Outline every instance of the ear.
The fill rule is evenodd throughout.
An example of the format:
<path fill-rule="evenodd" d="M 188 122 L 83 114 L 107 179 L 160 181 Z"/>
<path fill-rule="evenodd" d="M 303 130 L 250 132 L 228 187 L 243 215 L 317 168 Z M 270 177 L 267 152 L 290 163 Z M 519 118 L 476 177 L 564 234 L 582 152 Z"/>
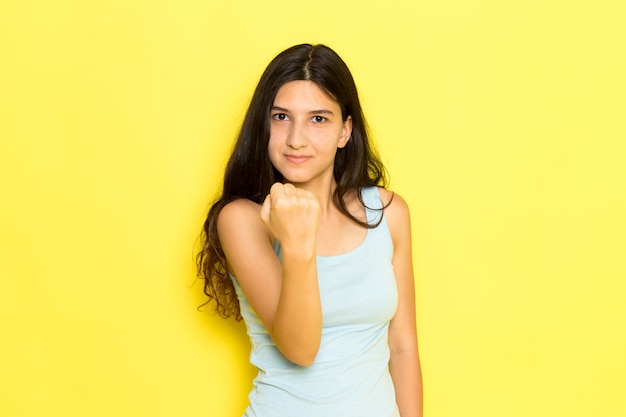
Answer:
<path fill-rule="evenodd" d="M 344 148 L 350 139 L 351 138 L 352 128 L 352 119 L 349 115 L 343 123 L 343 128 L 341 132 L 341 134 L 338 145 L 336 146 L 339 148 Z"/>

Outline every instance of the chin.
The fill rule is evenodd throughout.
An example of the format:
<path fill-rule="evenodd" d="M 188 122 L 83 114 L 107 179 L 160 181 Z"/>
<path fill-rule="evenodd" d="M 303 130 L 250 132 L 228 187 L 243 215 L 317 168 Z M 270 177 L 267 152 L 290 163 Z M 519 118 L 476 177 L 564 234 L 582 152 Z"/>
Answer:
<path fill-rule="evenodd" d="M 283 182 L 293 184 L 295 185 L 300 184 L 306 183 L 308 180 L 296 176 L 292 177 L 283 176 Z"/>
<path fill-rule="evenodd" d="M 306 182 L 311 179 L 310 176 L 297 173 L 289 172 L 289 170 L 278 170 L 282 176 L 283 178 L 283 182 L 287 182 L 295 184 L 296 183 L 301 183 Z"/>

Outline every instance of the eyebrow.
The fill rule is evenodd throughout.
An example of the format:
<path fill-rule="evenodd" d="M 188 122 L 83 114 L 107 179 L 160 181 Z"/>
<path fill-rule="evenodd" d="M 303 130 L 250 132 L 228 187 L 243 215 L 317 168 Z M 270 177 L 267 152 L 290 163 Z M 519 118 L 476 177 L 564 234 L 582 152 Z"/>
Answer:
<path fill-rule="evenodd" d="M 313 110 L 309 112 L 309 114 L 316 115 L 334 115 L 334 113 L 330 110 L 325 109 L 321 109 L 319 110 Z M 278 106 L 272 106 L 271 110 L 274 111 L 278 111 L 282 112 L 289 113 L 289 110 Z"/>

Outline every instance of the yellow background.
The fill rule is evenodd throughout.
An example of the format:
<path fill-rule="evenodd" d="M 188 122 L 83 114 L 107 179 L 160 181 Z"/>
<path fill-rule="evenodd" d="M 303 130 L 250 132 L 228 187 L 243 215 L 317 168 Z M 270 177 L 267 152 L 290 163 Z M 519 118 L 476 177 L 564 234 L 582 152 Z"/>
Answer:
<path fill-rule="evenodd" d="M 203 299 L 200 285 L 194 285 L 194 244 L 252 90 L 265 66 L 278 51 L 299 42 L 327 43 L 339 52 L 353 71 L 372 130 L 392 178 L 391 187 L 410 203 L 413 221 L 419 329 L 427 417 L 578 416 L 626 416 L 626 3 L 619 0 L 510 0 L 256 2 L 221 1 L 27 0 L 0 4 L 0 415 L 8 417 L 55 416 L 240 416 L 254 372 L 247 363 L 248 345 L 243 324 L 195 311 Z"/>

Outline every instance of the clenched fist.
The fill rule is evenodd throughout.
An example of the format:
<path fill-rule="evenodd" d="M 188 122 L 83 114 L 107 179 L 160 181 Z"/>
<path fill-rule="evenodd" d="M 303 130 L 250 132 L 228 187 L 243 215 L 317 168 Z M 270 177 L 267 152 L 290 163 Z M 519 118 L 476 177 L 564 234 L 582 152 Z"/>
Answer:
<path fill-rule="evenodd" d="M 281 246 L 300 250 L 315 250 L 316 241 L 320 218 L 320 206 L 315 196 L 311 193 L 305 190 L 297 188 L 291 184 L 274 183 L 270 189 L 270 193 L 266 198 L 261 209 L 261 218 L 275 238 L 280 242 Z"/>

